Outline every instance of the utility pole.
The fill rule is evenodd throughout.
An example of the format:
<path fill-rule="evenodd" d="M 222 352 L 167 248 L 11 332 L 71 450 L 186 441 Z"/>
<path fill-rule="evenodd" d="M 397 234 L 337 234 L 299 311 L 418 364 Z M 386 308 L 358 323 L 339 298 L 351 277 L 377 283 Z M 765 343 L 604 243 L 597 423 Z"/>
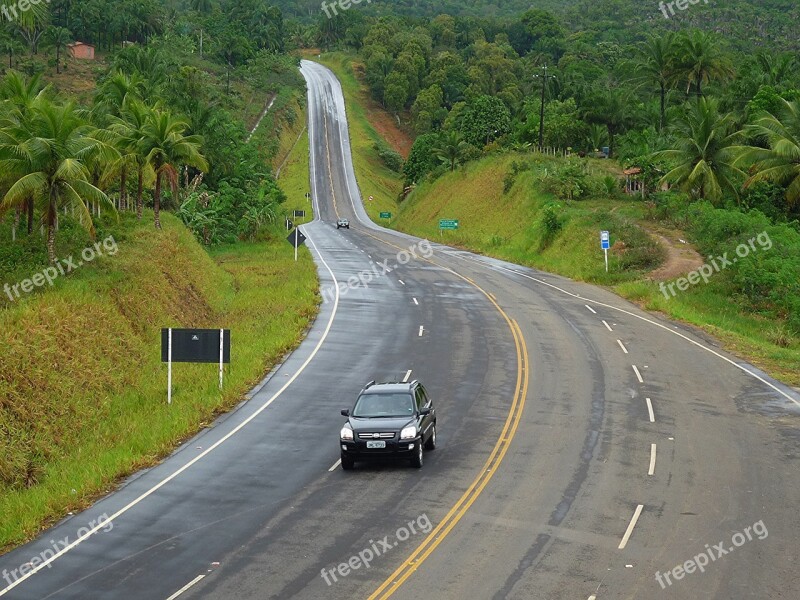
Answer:
<path fill-rule="evenodd" d="M 542 75 L 535 74 L 533 77 L 542 79 L 542 81 L 540 115 L 539 140 L 538 148 L 540 152 L 543 151 L 544 120 L 545 96 L 545 91 L 548 78 L 556 79 L 554 75 L 548 75 L 548 66 L 545 65 L 541 67 L 543 71 Z"/>

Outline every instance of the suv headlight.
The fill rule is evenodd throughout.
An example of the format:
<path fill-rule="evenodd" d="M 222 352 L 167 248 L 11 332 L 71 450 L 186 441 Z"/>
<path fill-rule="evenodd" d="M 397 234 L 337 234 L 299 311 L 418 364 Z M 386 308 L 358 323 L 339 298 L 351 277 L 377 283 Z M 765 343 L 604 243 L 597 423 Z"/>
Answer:
<path fill-rule="evenodd" d="M 349 425 L 345 425 L 340 432 L 340 440 L 347 440 L 352 441 L 354 438 L 353 430 Z"/>
<path fill-rule="evenodd" d="M 400 437 L 401 440 L 414 439 L 417 435 L 417 429 L 415 425 L 411 425 L 401 430 Z"/>

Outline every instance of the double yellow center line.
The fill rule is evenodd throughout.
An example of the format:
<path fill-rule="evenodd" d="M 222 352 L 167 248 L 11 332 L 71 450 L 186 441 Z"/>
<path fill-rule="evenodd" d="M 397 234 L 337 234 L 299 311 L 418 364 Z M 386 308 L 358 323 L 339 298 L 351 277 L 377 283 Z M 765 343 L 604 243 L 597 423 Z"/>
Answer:
<path fill-rule="evenodd" d="M 486 291 L 471 279 L 451 269 L 432 260 L 422 259 L 447 271 L 467 282 L 481 292 L 499 312 L 508 325 L 514 340 L 518 368 L 516 384 L 512 403 L 501 434 L 481 470 L 469 487 L 438 525 L 434 528 L 407 559 L 369 596 L 368 600 L 383 600 L 390 597 L 417 569 L 440 544 L 475 502 L 491 479 L 505 456 L 515 435 L 522 416 L 529 383 L 529 365 L 527 349 L 523 335 L 516 321 L 510 318 L 498 303 L 494 295 Z M 329 180 L 335 213 L 339 216 L 333 182 L 328 135 L 328 117 L 324 114 L 325 139 Z M 361 232 L 382 243 L 400 250 L 404 249 L 365 231 Z"/>
<path fill-rule="evenodd" d="M 417 569 L 440 544 L 478 498 L 495 473 L 506 454 L 515 435 L 523 413 L 529 382 L 529 365 L 527 349 L 523 335 L 516 321 L 510 318 L 491 295 L 470 279 L 457 273 L 446 267 L 442 267 L 468 282 L 485 295 L 500 313 L 508 325 L 513 337 L 516 351 L 518 368 L 514 397 L 502 431 L 488 458 L 477 476 L 466 491 L 440 522 L 405 561 L 369 596 L 368 600 L 382 600 L 390 597 Z M 389 245 L 394 245 L 381 239 Z"/>

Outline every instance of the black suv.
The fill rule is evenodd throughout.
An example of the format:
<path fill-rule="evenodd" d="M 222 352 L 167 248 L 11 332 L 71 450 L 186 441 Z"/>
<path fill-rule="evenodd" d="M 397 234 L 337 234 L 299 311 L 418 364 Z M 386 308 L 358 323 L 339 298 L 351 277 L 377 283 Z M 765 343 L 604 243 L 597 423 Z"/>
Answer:
<path fill-rule="evenodd" d="M 405 458 L 410 460 L 412 466 L 419 468 L 423 466 L 423 449 L 432 450 L 436 447 L 436 414 L 431 400 L 422 384 L 417 381 L 406 383 L 384 383 L 376 384 L 373 380 L 362 390 L 352 410 L 342 410 L 341 414 L 349 418 L 340 431 L 341 464 L 344 470 L 352 469 L 356 461 L 385 458 Z"/>

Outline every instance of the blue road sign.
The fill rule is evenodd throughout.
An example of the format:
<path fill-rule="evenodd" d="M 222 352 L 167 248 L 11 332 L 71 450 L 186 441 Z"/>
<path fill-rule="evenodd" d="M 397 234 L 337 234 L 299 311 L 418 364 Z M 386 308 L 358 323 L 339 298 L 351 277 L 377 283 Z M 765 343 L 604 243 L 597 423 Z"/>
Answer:
<path fill-rule="evenodd" d="M 601 249 L 602 249 L 606 250 L 610 248 L 610 239 L 609 232 L 607 231 L 601 231 L 600 240 L 601 238 Z"/>

